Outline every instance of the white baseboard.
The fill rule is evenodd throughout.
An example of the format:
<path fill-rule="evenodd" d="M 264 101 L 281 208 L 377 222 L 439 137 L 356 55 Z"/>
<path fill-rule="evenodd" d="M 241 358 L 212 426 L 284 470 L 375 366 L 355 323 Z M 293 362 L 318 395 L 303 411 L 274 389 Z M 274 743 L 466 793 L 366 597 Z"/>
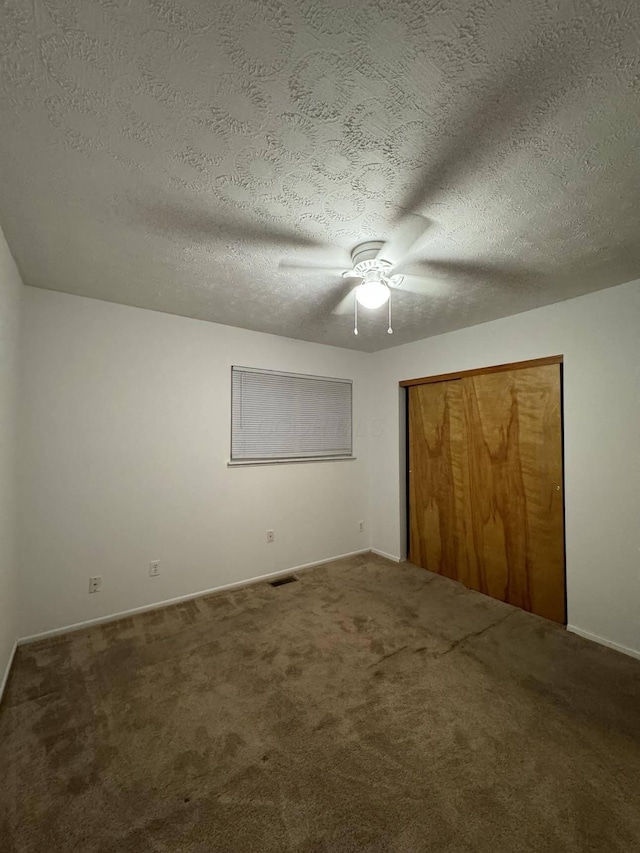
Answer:
<path fill-rule="evenodd" d="M 215 593 L 237 589 L 257 583 L 289 575 L 289 574 L 365 553 L 369 553 L 371 549 L 367 548 L 319 560 L 271 573 L 196 592 L 123 611 L 64 626 L 39 633 L 19 638 L 16 645 L 22 645 L 71 632 L 114 621 L 145 612 L 158 609 Z"/>
<path fill-rule="evenodd" d="M 617 643 L 603 638 L 572 625 L 567 625 L 567 631 L 575 634 L 581 637 L 615 650 L 637 659 L 640 659 L 640 650 L 635 650 Z"/>
<path fill-rule="evenodd" d="M 394 562 L 398 563 L 402 562 L 402 558 L 398 556 L 390 554 L 375 548 L 370 548 L 371 552 L 377 555 L 385 558 Z"/>
<path fill-rule="evenodd" d="M 0 685 L 0 704 L 2 699 L 9 676 L 15 655 L 18 643 L 18 641 L 15 641 L 4 673 Z"/>

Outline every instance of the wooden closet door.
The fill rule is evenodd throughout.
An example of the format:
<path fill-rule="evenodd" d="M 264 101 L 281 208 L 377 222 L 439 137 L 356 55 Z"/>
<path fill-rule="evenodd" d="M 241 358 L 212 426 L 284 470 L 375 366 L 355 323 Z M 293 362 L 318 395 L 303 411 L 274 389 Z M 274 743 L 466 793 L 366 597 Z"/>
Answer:
<path fill-rule="evenodd" d="M 476 590 L 558 622 L 565 623 L 565 597 L 561 399 L 560 365 L 556 363 L 466 376 L 409 387 L 409 462 L 410 562 L 459 581 Z"/>
<path fill-rule="evenodd" d="M 466 581 L 464 568 L 467 560 L 464 543 L 465 485 L 467 464 L 463 417 L 462 382 L 456 380 L 409 387 L 409 458 L 410 562 L 453 579 Z"/>
<path fill-rule="evenodd" d="M 565 622 L 565 593 L 560 365 L 555 364 L 466 377 L 461 380 L 468 458 L 467 511 L 470 522 L 468 562 L 469 586 L 494 597 L 558 622 Z"/>

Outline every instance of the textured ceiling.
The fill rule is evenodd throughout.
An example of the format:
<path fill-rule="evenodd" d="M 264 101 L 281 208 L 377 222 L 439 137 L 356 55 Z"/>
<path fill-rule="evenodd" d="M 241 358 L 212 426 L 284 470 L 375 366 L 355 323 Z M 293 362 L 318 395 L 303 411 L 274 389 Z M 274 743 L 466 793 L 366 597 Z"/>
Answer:
<path fill-rule="evenodd" d="M 26 284 L 332 344 L 373 350 L 514 313 L 640 277 L 640 4 L 630 0 L 147 0 L 0 0 L 0 219 Z M 428 297 L 394 292 L 395 336 L 386 335 L 385 309 L 361 313 L 361 336 L 353 337 L 351 317 L 330 314 L 346 285 L 337 276 L 278 272 L 279 260 L 348 265 L 350 248 L 359 241 L 386 237 L 404 210 L 422 213 L 435 223 L 416 253 L 434 288 Z"/>

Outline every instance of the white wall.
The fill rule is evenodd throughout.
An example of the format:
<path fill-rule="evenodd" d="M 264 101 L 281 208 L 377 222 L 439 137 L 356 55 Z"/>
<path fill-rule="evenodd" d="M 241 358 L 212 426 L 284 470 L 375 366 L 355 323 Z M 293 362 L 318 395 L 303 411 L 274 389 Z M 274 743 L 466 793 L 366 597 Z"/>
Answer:
<path fill-rule="evenodd" d="M 565 489 L 568 615 L 569 624 L 583 633 L 640 653 L 640 282 L 636 282 L 514 316 L 374 354 L 370 361 L 372 436 L 370 447 L 371 469 L 370 474 L 372 547 L 396 556 L 402 554 L 404 518 L 398 508 L 403 502 L 404 484 L 399 457 L 402 430 L 398 384 L 400 380 L 559 354 L 564 354 Z"/>
<path fill-rule="evenodd" d="M 490 323 L 369 355 L 25 287 L 24 359 L 21 468 L 21 637 L 369 547 L 396 557 L 402 556 L 404 492 L 399 380 L 557 354 L 564 354 L 566 543 L 569 624 L 581 632 L 640 654 L 640 286 L 637 282 Z M 353 378 L 357 461 L 227 469 L 230 419 L 229 369 L 232 363 Z M 88 576 L 103 575 L 103 592 L 87 595 Z M 148 578 L 148 560 L 161 559 L 161 577 Z M 359 519 L 366 521 L 372 535 L 356 531 Z M 267 546 L 264 533 L 276 530 L 276 543 Z"/>
<path fill-rule="evenodd" d="M 19 338 L 22 286 L 20 277 L 1 230 L 0 231 L 0 696 L 18 632 L 17 608 L 16 493 L 17 390 Z"/>
<path fill-rule="evenodd" d="M 358 520 L 367 521 L 366 354 L 314 344 L 32 288 L 25 288 L 24 359 L 21 466 L 21 633 L 23 637 L 368 547 L 368 531 L 358 533 Z M 227 469 L 230 439 L 230 369 L 232 364 L 350 378 L 354 380 L 355 461 L 305 463 Z M 102 575 L 102 592 L 88 595 L 88 577 Z M 147 565 L 152 558 L 161 560 L 161 576 L 150 579 Z M 266 545 L 266 529 L 275 529 L 275 543 Z"/>

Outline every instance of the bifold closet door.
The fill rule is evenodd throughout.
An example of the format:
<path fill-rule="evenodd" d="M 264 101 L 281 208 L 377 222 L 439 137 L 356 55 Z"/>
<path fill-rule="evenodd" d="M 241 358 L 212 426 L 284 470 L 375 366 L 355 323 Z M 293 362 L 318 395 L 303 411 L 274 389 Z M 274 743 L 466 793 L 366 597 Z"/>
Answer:
<path fill-rule="evenodd" d="M 553 364 L 481 374 L 409 388 L 409 441 L 410 561 L 457 580 L 469 587 L 558 622 L 565 622 L 565 595 L 560 364 Z"/>

